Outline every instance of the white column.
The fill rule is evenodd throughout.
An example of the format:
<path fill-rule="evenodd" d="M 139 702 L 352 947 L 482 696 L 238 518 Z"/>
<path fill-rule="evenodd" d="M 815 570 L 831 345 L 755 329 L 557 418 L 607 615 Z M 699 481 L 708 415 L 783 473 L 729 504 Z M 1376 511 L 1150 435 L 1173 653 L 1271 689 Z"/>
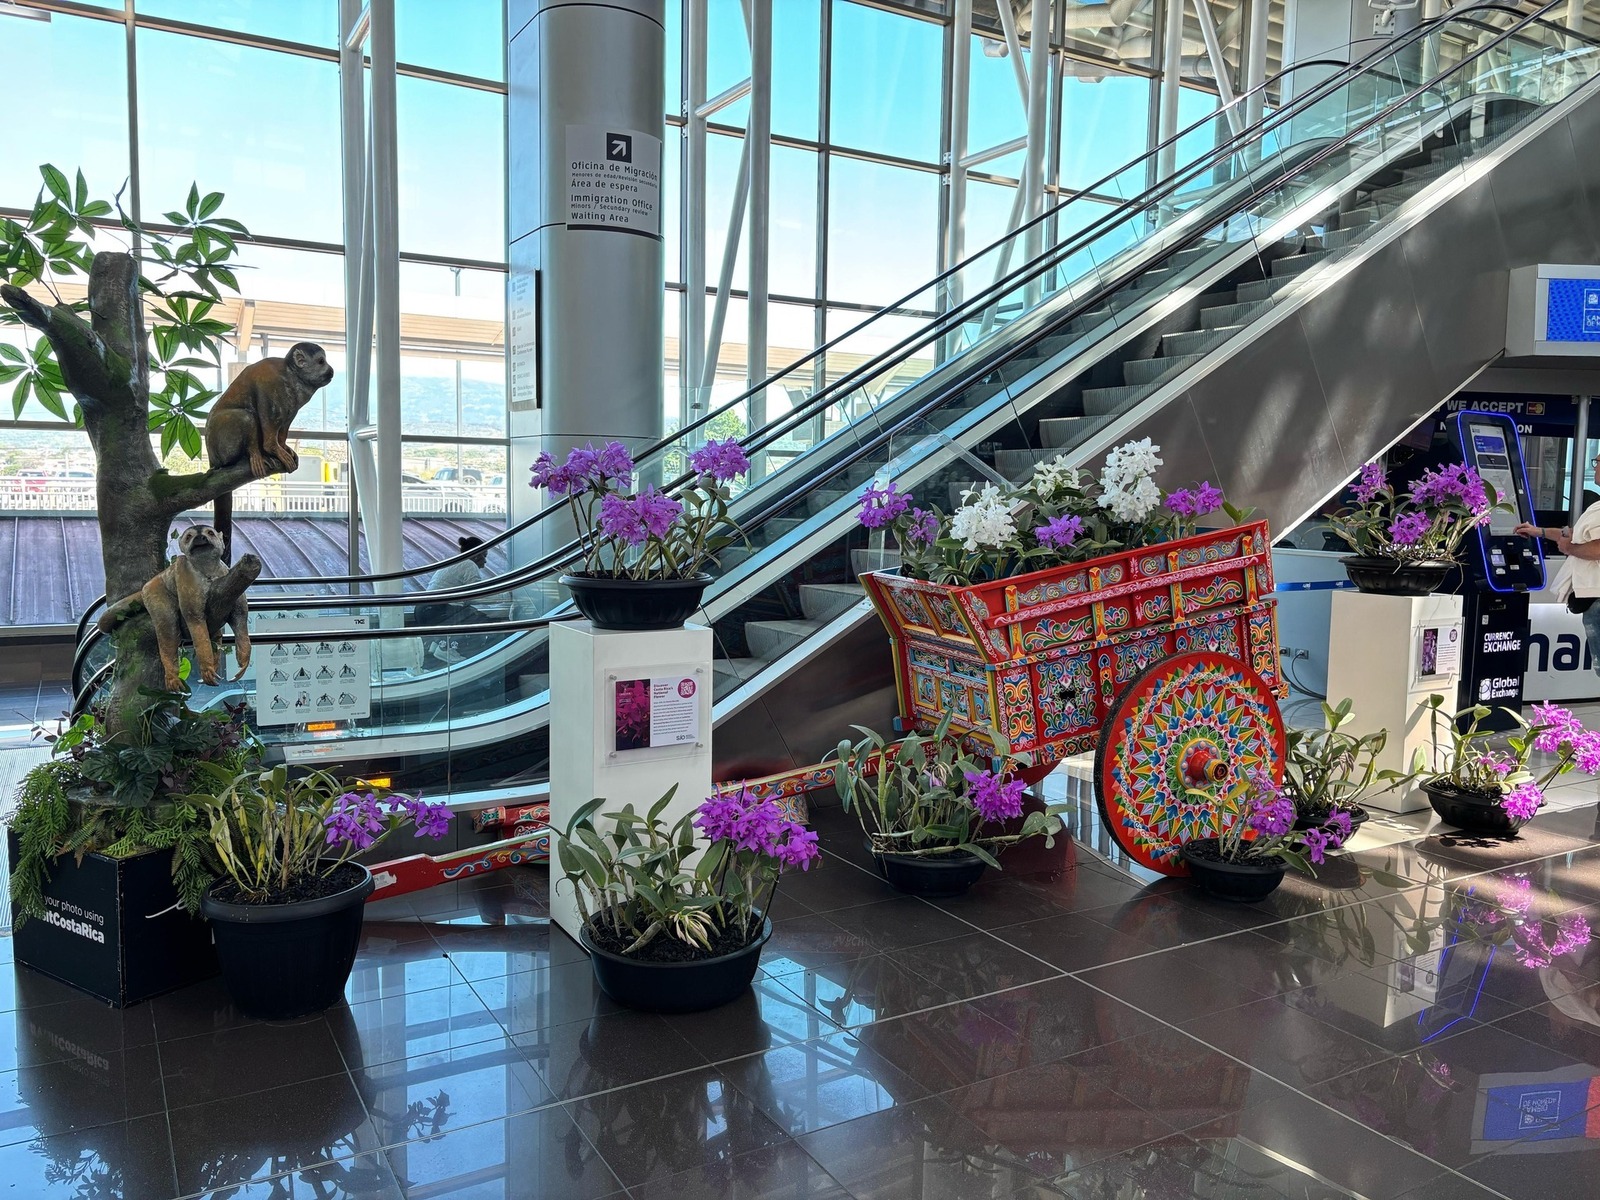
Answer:
<path fill-rule="evenodd" d="M 507 60 L 511 94 L 508 112 L 509 180 L 513 269 L 538 273 L 537 351 L 538 412 L 513 415 L 511 467 L 517 473 L 542 449 L 560 457 L 575 445 L 617 438 L 637 451 L 659 439 L 664 427 L 663 384 L 664 268 L 660 197 L 664 119 L 665 0 L 607 0 L 606 4 L 530 0 L 525 21 L 512 30 Z M 532 489 L 514 485 L 512 521 L 526 517 L 539 503 Z M 549 542 L 570 536 L 564 521 L 551 521 Z"/>
<path fill-rule="evenodd" d="M 376 574 L 403 569 L 401 454 L 399 255 L 398 234 L 398 188 L 394 0 L 369 0 L 371 77 L 371 140 L 374 372 L 375 390 L 377 529 L 368 524 L 366 530 L 371 566 Z M 400 591 L 399 580 L 377 585 L 379 591 Z M 398 608 L 386 610 L 385 615 L 400 616 Z"/>
<path fill-rule="evenodd" d="M 1178 121 L 1183 41 L 1183 0 L 1165 0 L 1165 18 L 1162 40 L 1163 55 L 1158 132 L 1158 142 L 1167 142 L 1178 132 Z M 1158 156 L 1158 177 L 1164 181 L 1174 173 L 1176 158 L 1176 144 L 1171 144 L 1161 150 Z"/>
<path fill-rule="evenodd" d="M 747 387 L 756 388 L 768 378 L 768 311 L 770 244 L 771 178 L 772 0 L 748 0 L 752 93 L 746 135 L 749 152 L 749 257 L 747 351 Z M 768 420 L 765 391 L 751 394 L 749 405 L 749 427 L 753 432 Z"/>

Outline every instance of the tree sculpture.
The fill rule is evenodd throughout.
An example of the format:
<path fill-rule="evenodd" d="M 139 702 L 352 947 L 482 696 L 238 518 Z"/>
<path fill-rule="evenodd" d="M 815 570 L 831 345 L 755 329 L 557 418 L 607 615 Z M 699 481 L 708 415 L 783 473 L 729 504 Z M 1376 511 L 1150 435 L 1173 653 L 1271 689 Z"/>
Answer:
<path fill-rule="evenodd" d="M 245 227 L 214 216 L 224 197 L 191 189 L 185 211 L 164 214 L 177 233 L 152 235 L 123 217 L 134 251 L 93 251 L 90 240 L 105 237 L 95 223 L 113 212 L 112 204 L 91 200 L 81 171 L 74 186 L 54 167 L 44 166 L 44 186 L 26 220 L 0 220 L 0 296 L 10 323 L 19 321 L 42 335 L 27 354 L 0 342 L 0 384 L 13 382 L 13 411 L 19 419 L 30 396 L 59 417 L 69 417 L 62 393 L 70 393 L 96 457 L 97 507 L 108 598 L 138 593 L 166 567 L 172 523 L 182 512 L 213 503 L 254 477 L 251 459 L 213 465 L 203 473 L 172 474 L 152 447 L 152 431 L 160 431 L 163 457 L 176 445 L 198 458 L 201 438 L 196 421 L 214 396 L 193 370 L 220 369 L 221 347 L 232 326 L 211 316 L 223 288 L 239 290 L 230 263 Z M 107 740 L 139 741 L 138 715 L 149 707 L 140 691 L 165 692 L 168 683 L 149 615 L 137 610 L 112 628 L 116 662 L 102 730 Z M 214 639 L 261 568 L 259 560 L 247 555 L 210 588 L 205 622 Z M 73 303 L 62 298 L 63 284 L 76 276 L 87 276 L 87 298 Z M 286 469 L 276 457 L 257 464 L 265 475 Z M 56 302 L 44 304 L 26 288 L 41 284 Z"/>

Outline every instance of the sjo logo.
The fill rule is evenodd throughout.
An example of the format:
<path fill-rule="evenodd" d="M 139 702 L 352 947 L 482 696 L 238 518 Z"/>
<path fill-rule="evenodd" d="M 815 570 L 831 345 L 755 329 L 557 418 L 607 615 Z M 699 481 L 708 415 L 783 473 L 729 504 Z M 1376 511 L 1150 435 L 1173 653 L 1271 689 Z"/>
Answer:
<path fill-rule="evenodd" d="M 606 157 L 608 161 L 627 163 L 632 163 L 632 135 L 608 132 L 606 136 Z"/>

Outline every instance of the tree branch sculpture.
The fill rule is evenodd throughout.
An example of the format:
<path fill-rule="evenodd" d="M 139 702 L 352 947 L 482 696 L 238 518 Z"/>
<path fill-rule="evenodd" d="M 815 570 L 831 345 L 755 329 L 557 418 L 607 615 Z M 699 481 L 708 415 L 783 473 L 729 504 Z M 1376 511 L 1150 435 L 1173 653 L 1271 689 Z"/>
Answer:
<path fill-rule="evenodd" d="M 150 703 L 140 690 L 171 691 L 171 662 L 164 668 L 154 622 L 138 595 L 167 568 L 172 521 L 184 512 L 215 502 L 219 526 L 231 508 L 231 492 L 253 479 L 293 469 L 293 454 L 283 440 L 294 411 L 333 375 L 320 348 L 300 343 L 287 358 L 252 363 L 212 407 L 233 437 L 219 440 L 203 473 L 174 475 L 164 468 L 151 439 L 160 430 L 163 456 L 176 444 L 198 459 L 206 406 L 216 397 L 189 368 L 219 370 L 223 340 L 233 328 L 210 315 L 223 287 L 238 290 L 229 262 L 244 227 L 213 216 L 223 196 L 191 189 L 185 211 L 164 214 L 181 234 L 140 237 L 162 274 L 155 282 L 141 274 L 141 260 L 126 251 L 90 252 L 88 241 L 112 205 L 90 200 L 80 171 L 75 191 L 61 171 L 41 166 L 45 186 L 26 221 L 0 219 L 0 317 L 9 312 L 44 338 L 29 357 L 0 342 L 0 383 L 17 381 L 12 407 L 19 418 L 30 394 L 57 416 L 67 417 L 61 389 L 76 399 L 96 461 L 96 497 L 108 601 L 121 601 L 105 622 L 117 655 L 103 731 L 109 739 L 131 742 L 141 737 L 137 717 Z M 211 557 L 203 623 L 212 641 L 228 623 L 243 636 L 241 596 L 262 569 L 258 558 L 249 555 L 229 570 Z M 262 380 L 293 373 L 295 406 L 269 430 L 262 428 Z M 87 274 L 87 303 L 66 303 L 51 278 Z M 49 289 L 57 303 L 47 305 L 27 289 L 31 283 Z M 282 453 L 263 453 L 263 434 L 272 442 Z M 199 638 L 199 619 L 179 630 Z M 148 333 L 145 304 L 157 302 Z M 196 657 L 212 663 L 210 641 Z M 162 283 L 175 278 L 180 287 L 166 291 Z M 306 362 L 297 375 L 284 365 Z M 170 626 L 162 630 L 175 654 Z M 152 373 L 162 382 L 152 395 Z"/>

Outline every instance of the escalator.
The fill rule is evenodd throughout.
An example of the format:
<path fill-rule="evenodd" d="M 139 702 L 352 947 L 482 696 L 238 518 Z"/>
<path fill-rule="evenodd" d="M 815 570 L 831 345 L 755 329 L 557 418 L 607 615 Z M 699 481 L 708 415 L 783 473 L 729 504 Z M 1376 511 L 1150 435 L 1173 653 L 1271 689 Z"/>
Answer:
<path fill-rule="evenodd" d="M 640 456 L 642 477 L 670 484 L 695 445 L 741 424 L 757 468 L 735 505 L 751 544 L 725 554 L 701 618 L 715 629 L 719 778 L 749 777 L 817 759 L 852 721 L 884 726 L 893 706 L 885 640 L 854 579 L 886 558 L 853 519 L 861 487 L 886 478 L 945 509 L 974 480 L 1023 477 L 1041 457 L 1088 465 L 1126 438 L 1150 436 L 1164 447 L 1168 479 L 1210 478 L 1287 530 L 1500 354 L 1504 344 L 1506 269 L 1535 261 L 1600 261 L 1600 173 L 1574 147 L 1598 145 L 1600 46 L 1535 15 L 1489 4 L 1426 25 L 1349 68 L 1285 72 L 1268 91 L 1277 107 L 1247 127 L 1238 101 L 950 272 L 774 380 Z M 373 623 L 373 717 L 322 736 L 296 726 L 261 731 L 291 761 L 315 758 L 463 797 L 525 792 L 546 775 L 546 626 L 569 612 L 555 579 L 572 557 L 564 546 L 510 576 L 426 599 L 472 606 L 473 626 L 406 628 L 401 621 L 418 596 L 256 597 L 256 617 L 365 614 Z M 90 635 L 80 651 L 82 703 L 95 694 L 97 641 Z M 454 639 L 460 661 L 430 670 L 421 656 L 434 639 Z"/>

